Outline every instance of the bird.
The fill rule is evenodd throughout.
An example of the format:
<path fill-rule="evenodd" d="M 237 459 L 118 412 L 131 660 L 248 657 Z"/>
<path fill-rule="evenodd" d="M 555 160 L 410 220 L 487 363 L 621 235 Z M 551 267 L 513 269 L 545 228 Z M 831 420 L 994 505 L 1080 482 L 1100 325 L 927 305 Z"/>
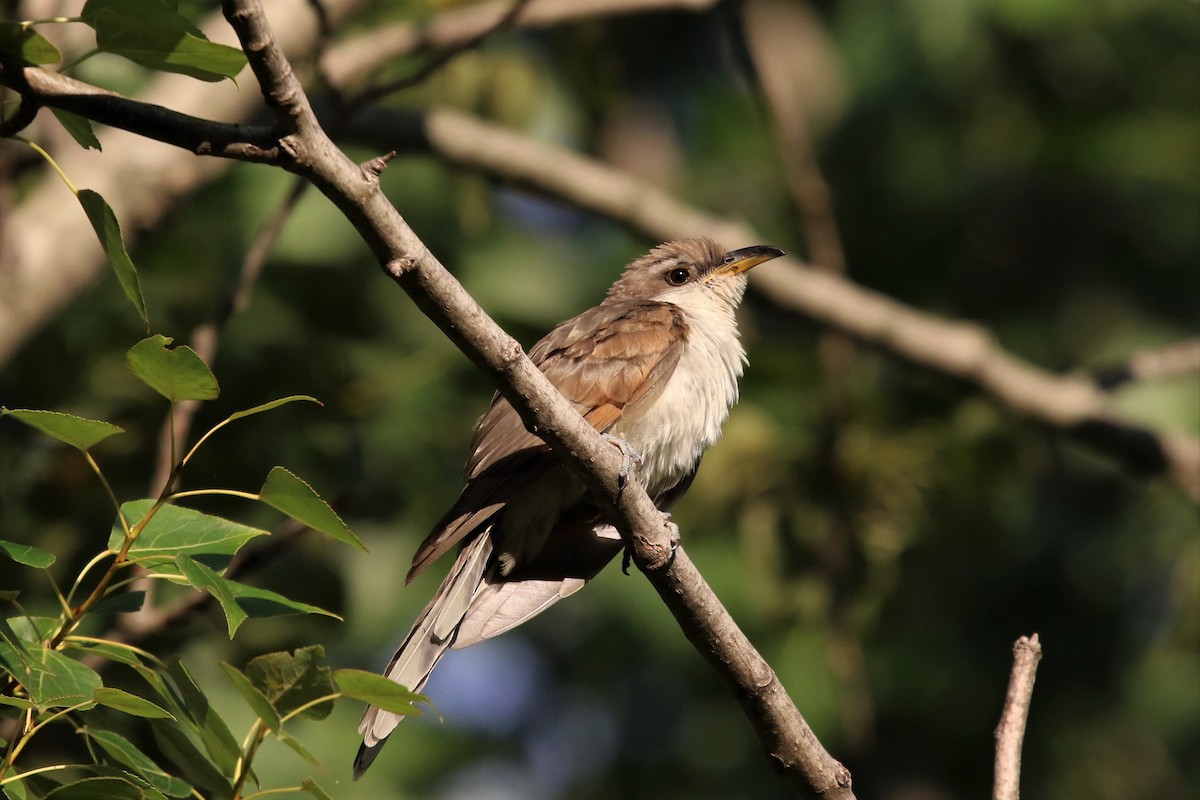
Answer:
<path fill-rule="evenodd" d="M 747 361 L 734 316 L 747 286 L 746 270 L 785 254 L 778 248 L 760 245 L 730 251 L 707 237 L 664 242 L 628 265 L 598 305 L 556 326 L 528 352 L 532 361 L 596 430 L 621 446 L 628 468 L 664 512 L 689 488 L 705 450 L 719 438 L 722 425 L 739 394 L 738 383 Z M 510 631 L 581 588 L 624 548 L 619 534 L 588 495 L 584 485 L 521 420 L 513 407 L 498 392 L 475 427 L 461 494 L 416 551 L 405 584 L 440 557 L 459 548 L 449 572 L 396 651 L 383 674 L 414 692 L 419 692 L 446 651 L 469 646 Z M 368 769 L 402 716 L 368 705 L 357 730 L 364 737 L 353 764 L 355 780 Z"/>

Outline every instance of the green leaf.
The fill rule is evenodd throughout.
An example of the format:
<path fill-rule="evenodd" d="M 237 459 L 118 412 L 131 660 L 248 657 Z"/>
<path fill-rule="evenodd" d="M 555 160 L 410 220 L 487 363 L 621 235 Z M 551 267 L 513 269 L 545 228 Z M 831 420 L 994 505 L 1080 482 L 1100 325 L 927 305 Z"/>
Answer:
<path fill-rule="evenodd" d="M 20 61 L 29 64 L 45 64 L 60 63 L 61 55 L 55 46 L 35 31 L 13 22 L 0 22 L 0 53 L 11 55 Z"/>
<path fill-rule="evenodd" d="M 166 718 L 175 719 L 174 715 L 155 704 L 140 697 L 119 689 L 104 687 L 95 690 L 94 699 L 101 705 L 116 709 L 125 713 L 145 718 Z"/>
<path fill-rule="evenodd" d="M 128 591 L 106 597 L 97 602 L 88 612 L 91 615 L 99 614 L 128 613 L 137 611 L 143 606 L 146 595 L 146 591 Z"/>
<path fill-rule="evenodd" d="M 45 800 L 146 800 L 146 795 L 140 788 L 128 781 L 114 777 L 86 778 L 58 788 L 45 795 Z"/>
<path fill-rule="evenodd" d="M 415 707 L 414 703 L 427 701 L 424 695 L 415 693 L 387 678 L 374 673 L 352 669 L 341 669 L 333 673 L 334 682 L 345 695 L 377 707 L 383 710 L 405 715 L 422 716 L 421 710 Z"/>
<path fill-rule="evenodd" d="M 291 749 L 312 766 L 319 769 L 325 769 L 320 761 L 305 747 L 296 739 L 285 731 L 280 730 L 275 734 L 277 739 Z"/>
<path fill-rule="evenodd" d="M 366 547 L 350 530 L 336 513 L 306 482 L 282 467 L 276 466 L 269 473 L 260 491 L 260 500 L 302 523 L 327 535 L 365 551 Z"/>
<path fill-rule="evenodd" d="M 316 606 L 294 600 L 272 591 L 226 579 L 229 583 L 240 607 L 252 618 L 259 619 L 301 613 L 322 615 L 341 620 L 342 616 Z"/>
<path fill-rule="evenodd" d="M 168 665 L 167 672 L 178 690 L 186 714 L 197 729 L 202 743 L 215 764 L 226 774 L 231 774 L 241 753 L 239 744 L 224 721 L 210 703 L 207 696 L 202 692 L 181 661 L 175 660 Z"/>
<path fill-rule="evenodd" d="M 293 653 L 277 652 L 258 656 L 247 663 L 244 673 L 257 690 L 262 693 L 280 715 L 285 715 L 305 704 L 336 692 L 329 668 L 323 664 L 324 648 L 318 645 L 296 649 Z M 308 718 L 318 720 L 326 718 L 332 710 L 334 704 L 331 700 L 305 710 L 301 715 Z"/>
<path fill-rule="evenodd" d="M 33 708 L 33 703 L 25 699 L 4 695 L 0 695 L 0 705 L 15 707 L 21 709 Z"/>
<path fill-rule="evenodd" d="M 50 110 L 60 123 L 75 140 L 79 145 L 86 149 L 95 149 L 102 152 L 102 146 L 95 134 L 90 120 L 80 115 L 57 108 L 51 108 Z"/>
<path fill-rule="evenodd" d="M 10 626 L 3 629 L 11 632 L 23 642 L 40 643 L 46 641 L 58 631 L 60 624 L 60 619 L 56 617 L 22 615 L 8 618 L 5 623 Z"/>
<path fill-rule="evenodd" d="M 177 724 L 162 720 L 151 720 L 150 725 L 157 745 L 164 756 L 177 766 L 190 783 L 210 793 L 217 798 L 230 798 L 233 792 L 231 783 L 191 741 Z"/>
<path fill-rule="evenodd" d="M 149 326 L 148 315 L 137 272 L 123 241 L 119 224 L 115 214 L 102 196 L 91 190 L 85 189 L 79 191 L 77 196 L 91 224 L 127 298 L 133 303 L 143 322 Z"/>
<path fill-rule="evenodd" d="M 251 682 L 244 674 L 229 664 L 222 661 L 221 665 L 232 683 L 257 715 L 269 729 L 276 732 L 280 729 L 281 723 L 279 715 L 270 702 Z"/>
<path fill-rule="evenodd" d="M 301 788 L 306 792 L 312 795 L 317 800 L 335 800 L 330 795 L 311 779 L 306 779 L 301 783 Z"/>
<path fill-rule="evenodd" d="M 18 563 L 37 568 L 44 569 L 55 563 L 55 555 L 35 547 L 0 539 L 0 554 Z"/>
<path fill-rule="evenodd" d="M 84 732 L 99 745 L 101 749 L 116 761 L 141 777 L 162 794 L 173 797 L 185 797 L 191 794 L 191 786 L 185 781 L 166 772 L 128 740 L 119 734 L 109 731 L 85 727 Z"/>
<path fill-rule="evenodd" d="M 294 395 L 281 398 L 231 414 L 224 422 L 230 422 L 256 414 L 264 412 L 293 402 L 304 401 L 315 403 L 319 405 L 323 405 L 320 401 L 310 396 L 304 395 Z"/>
<path fill-rule="evenodd" d="M 184 552 L 176 556 L 175 563 L 181 574 L 196 588 L 206 591 L 219 602 L 226 617 L 229 636 L 231 640 L 240 626 L 248 617 L 245 611 L 237 604 L 237 600 L 229 586 L 229 582 L 208 567 L 196 561 Z"/>
<path fill-rule="evenodd" d="M 138 656 L 132 651 L 119 645 L 107 642 L 75 642 L 69 641 L 64 644 L 66 648 L 80 651 L 99 656 L 110 661 L 136 667 L 141 667 L 142 663 Z"/>
<path fill-rule="evenodd" d="M 201 32 L 167 6 L 155 0 L 90 0 L 84 8 L 83 18 L 95 29 L 98 49 L 125 57 L 148 68 L 188 75 L 201 80 L 215 81 L 236 76 L 246 64 L 246 57 L 241 50 L 208 41 Z"/>
<path fill-rule="evenodd" d="M 87 450 L 108 437 L 125 431 L 121 428 L 107 422 L 83 418 L 64 413 L 41 410 L 19 409 L 1 409 L 0 416 L 9 416 L 52 437 L 81 450 Z"/>
<path fill-rule="evenodd" d="M 21 658 L 6 641 L 0 644 L 0 660 L 8 671 L 17 678 L 27 691 L 29 698 L 40 711 L 52 708 L 72 706 L 91 701 L 96 690 L 102 686 L 102 680 L 98 674 L 84 665 L 54 650 L 42 648 L 28 648 L 26 658 Z"/>
<path fill-rule="evenodd" d="M 166 796 L 154 787 L 142 777 L 126 769 L 101 763 L 92 763 L 85 768 L 97 777 L 117 778 L 133 785 L 140 790 L 144 800 L 167 800 Z"/>
<path fill-rule="evenodd" d="M 163 557 L 172 562 L 178 554 L 185 553 L 191 556 L 216 556 L 231 557 L 250 539 L 269 534 L 264 530 L 252 527 L 183 507 L 164 504 L 145 526 L 129 550 L 129 557 L 141 561 L 155 557 Z M 141 521 L 154 504 L 154 500 L 139 500 L 126 503 L 121 507 L 125 517 L 131 521 Z M 113 526 L 108 545 L 110 549 L 119 550 L 125 537 L 119 525 Z"/>
<path fill-rule="evenodd" d="M 209 367 L 191 348 L 184 345 L 172 346 L 173 339 L 157 334 L 142 340 L 127 352 L 127 362 L 132 372 L 145 383 L 171 401 L 190 400 L 211 400 L 219 396 L 219 386 Z"/>

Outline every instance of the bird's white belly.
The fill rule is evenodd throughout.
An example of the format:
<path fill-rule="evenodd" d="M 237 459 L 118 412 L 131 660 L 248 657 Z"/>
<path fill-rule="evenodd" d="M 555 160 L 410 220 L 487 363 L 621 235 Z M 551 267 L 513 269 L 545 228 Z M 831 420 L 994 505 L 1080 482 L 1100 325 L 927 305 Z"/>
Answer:
<path fill-rule="evenodd" d="M 689 339 L 685 351 L 660 396 L 650 402 L 644 410 L 618 421 L 610 433 L 625 440 L 642 458 L 637 476 L 651 496 L 662 493 L 676 484 L 690 473 L 704 450 L 719 438 L 722 424 L 738 397 L 738 384 L 745 362 L 744 352 L 738 341 L 732 317 L 723 314 L 714 320 L 691 319 Z"/>

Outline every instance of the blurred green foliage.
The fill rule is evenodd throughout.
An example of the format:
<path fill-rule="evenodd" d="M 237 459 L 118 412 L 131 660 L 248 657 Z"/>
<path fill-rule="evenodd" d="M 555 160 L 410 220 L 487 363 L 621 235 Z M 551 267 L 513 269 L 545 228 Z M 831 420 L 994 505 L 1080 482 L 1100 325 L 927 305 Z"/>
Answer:
<path fill-rule="evenodd" d="M 751 360 L 740 403 L 676 515 L 692 557 L 768 660 L 829 749 L 852 770 L 860 797 L 919 800 L 986 795 L 1013 639 L 1037 630 L 1045 645 L 1024 752 L 1024 793 L 1063 800 L 1180 800 L 1200 793 L 1200 525 L 1195 508 L 1168 479 L 1133 479 L 1107 458 L 1002 410 L 956 383 L 861 348 L 832 377 L 816 360 L 820 329 L 751 295 L 742 324 Z M 1200 301 L 1200 11 L 1185 1 L 818 2 L 845 97 L 815 141 L 854 280 L 926 310 L 982 322 L 1011 351 L 1055 372 L 1099 368 L 1196 333 Z M 336 667 L 380 668 L 440 578 L 429 574 L 402 588 L 410 553 L 457 492 L 470 428 L 492 389 L 374 265 L 352 229 L 324 199 L 309 191 L 288 226 L 246 310 L 232 319 L 213 366 L 224 395 L 200 410 L 196 430 L 272 397 L 309 393 L 326 404 L 271 414 L 195 458 L 193 480 L 254 489 L 272 464 L 286 464 L 340 503 L 370 556 L 311 537 L 263 564 L 255 582 L 346 617 L 246 624 L 230 643 L 215 609 L 151 640 L 155 651 L 179 652 L 239 731 L 248 721 L 217 663 L 320 642 Z M 349 783 L 357 711 L 343 702 L 310 738 L 334 774 L 321 779 L 337 798 L 760 798 L 785 796 L 736 709 L 643 579 L 610 568 L 586 591 L 503 640 L 449 656 L 427 689 L 446 722 L 406 721 L 364 781 Z M 456 105 L 623 165 L 616 121 L 630 108 L 653 109 L 671 157 L 657 179 L 700 207 L 749 219 L 779 247 L 806 252 L 763 102 L 747 69 L 733 7 L 706 15 L 659 14 L 497 36 L 394 102 Z M 625 262 L 651 244 L 567 206 L 499 188 L 423 157 L 401 157 L 383 175 L 390 197 L 429 246 L 505 328 L 530 345 L 555 322 L 594 304 Z M 111 420 L 129 431 L 96 449 L 120 496 L 143 496 L 162 411 L 123 368 L 124 351 L 145 334 L 113 278 L 77 300 L 0 370 L 0 402 Z M 243 164 L 197 194 L 133 250 L 157 326 L 182 341 L 219 306 L 257 229 L 286 195 L 292 178 Z M 79 455 L 9 424 L 0 427 L 0 531 L 60 555 L 54 572 L 68 576 L 108 533 L 112 512 Z M 1120 410 L 1163 430 L 1200 434 L 1200 377 L 1193 375 L 1117 390 Z M 255 761 L 264 785 L 277 785 L 304 764 L 280 746 Z M 435 13 L 446 3 L 379 4 L 378 20 Z M 210 508 L 260 526 L 271 521 L 213 499 Z M 392 68 L 403 75 L 422 60 L 413 56 Z"/>

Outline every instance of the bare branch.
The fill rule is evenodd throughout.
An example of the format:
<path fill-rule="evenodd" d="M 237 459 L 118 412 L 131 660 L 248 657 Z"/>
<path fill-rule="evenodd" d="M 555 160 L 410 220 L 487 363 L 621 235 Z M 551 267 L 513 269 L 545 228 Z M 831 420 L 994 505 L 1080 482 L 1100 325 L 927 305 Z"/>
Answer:
<path fill-rule="evenodd" d="M 1064 431 L 1124 464 L 1134 475 L 1170 474 L 1196 501 L 1200 501 L 1200 440 L 1191 436 L 1162 434 L 1113 410 L 1105 394 L 1083 375 L 1055 375 L 1008 353 L 981 326 L 940 317 L 910 307 L 837 276 L 806 268 L 798 259 L 784 257 L 751 274 L 751 285 L 776 303 L 913 364 L 962 380 L 1000 405 L 1028 419 Z M 691 236 L 710 236 L 726 242 L 756 241 L 762 238 L 743 222 L 711 216 L 640 180 L 587 157 L 543 143 L 456 111 L 438 110 L 424 114 L 424 141 L 439 158 L 510 184 L 553 196 L 621 223 L 656 241 Z M 356 122 L 350 132 L 357 140 L 385 148 L 393 112 L 372 111 Z M 414 125 L 413 115 L 393 116 L 407 135 Z"/>
<path fill-rule="evenodd" d="M 761 719 L 754 720 L 762 745 L 794 790 L 831 797 L 850 798 L 849 773 L 824 751 L 759 655 L 757 666 L 750 660 L 753 649 L 705 585 L 680 548 L 674 554 L 673 527 L 638 484 L 620 485 L 621 456 L 563 398 L 524 353 L 518 343 L 495 324 L 416 236 L 380 191 L 377 175 L 352 163 L 323 133 L 295 76 L 275 44 L 258 0 L 224 0 L 222 8 L 242 43 L 265 96 L 288 133 L 284 140 L 297 166 L 352 222 L 387 272 L 472 361 L 493 379 L 530 429 L 536 431 L 601 500 L 634 552 L 636 561 L 694 637 L 705 644 L 709 661 Z"/>
<path fill-rule="evenodd" d="M 1042 648 L 1038 636 L 1035 632 L 1030 638 L 1022 636 L 1015 643 L 1013 649 L 1014 658 L 1004 708 L 995 734 L 996 742 L 993 800 L 1019 800 L 1021 752 L 1032 696 L 1037 667 L 1042 657 Z"/>

